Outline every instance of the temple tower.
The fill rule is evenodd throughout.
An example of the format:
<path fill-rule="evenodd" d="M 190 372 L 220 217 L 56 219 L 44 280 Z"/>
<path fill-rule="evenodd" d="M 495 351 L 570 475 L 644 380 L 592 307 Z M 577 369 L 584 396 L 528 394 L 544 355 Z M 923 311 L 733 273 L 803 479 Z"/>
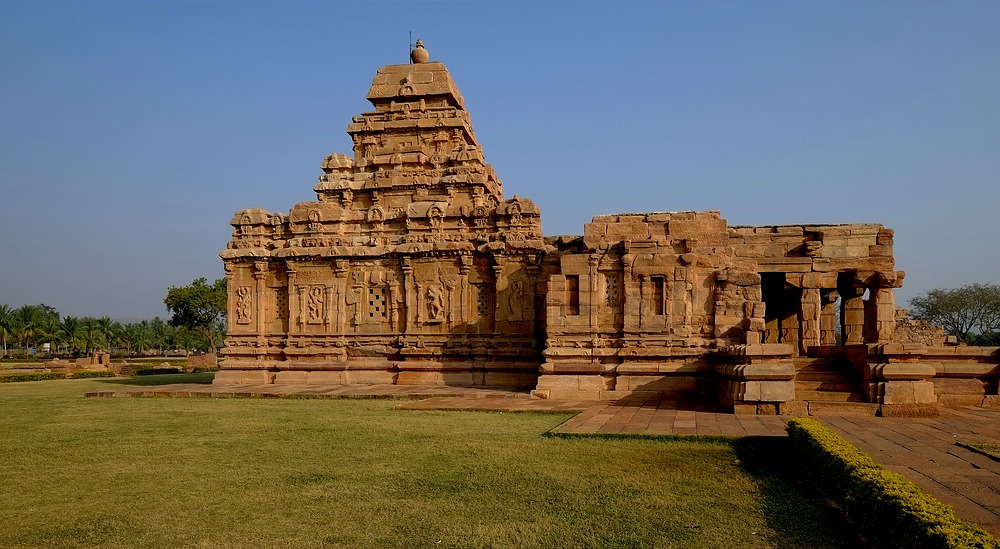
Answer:
<path fill-rule="evenodd" d="M 379 68 L 367 95 L 375 110 L 354 117 L 346 130 L 353 140 L 353 155 L 331 154 L 324 159 L 314 201 L 297 204 L 287 216 L 253 208 L 235 213 L 233 238 L 222 255 L 229 281 L 229 328 L 223 368 L 215 382 L 452 384 L 474 386 L 535 386 L 539 352 L 536 335 L 535 297 L 543 251 L 539 208 L 525 198 L 504 199 L 501 181 L 485 159 L 463 100 L 445 65 L 431 61 L 419 40 L 410 64 Z"/>

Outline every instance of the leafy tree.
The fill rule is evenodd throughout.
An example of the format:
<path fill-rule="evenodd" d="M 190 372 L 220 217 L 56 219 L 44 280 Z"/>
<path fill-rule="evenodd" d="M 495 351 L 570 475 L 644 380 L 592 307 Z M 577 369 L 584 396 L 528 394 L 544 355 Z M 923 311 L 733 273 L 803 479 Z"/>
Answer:
<path fill-rule="evenodd" d="M 44 321 L 52 321 L 59 322 L 60 318 L 59 312 L 54 308 L 50 306 L 43 304 L 34 305 L 40 318 Z"/>
<path fill-rule="evenodd" d="M 164 303 L 172 315 L 170 324 L 176 327 L 184 327 L 202 336 L 213 350 L 218 340 L 214 328 L 216 322 L 220 319 L 225 317 L 227 305 L 227 288 L 225 279 L 219 279 L 210 285 L 205 278 L 197 278 L 191 285 L 180 287 L 169 287 Z"/>
<path fill-rule="evenodd" d="M 996 340 L 1000 327 L 1000 285 L 992 284 L 973 284 L 951 289 L 932 289 L 910 300 L 911 317 L 944 326 L 947 334 L 956 336 L 962 341 L 972 344 L 981 344 Z"/>

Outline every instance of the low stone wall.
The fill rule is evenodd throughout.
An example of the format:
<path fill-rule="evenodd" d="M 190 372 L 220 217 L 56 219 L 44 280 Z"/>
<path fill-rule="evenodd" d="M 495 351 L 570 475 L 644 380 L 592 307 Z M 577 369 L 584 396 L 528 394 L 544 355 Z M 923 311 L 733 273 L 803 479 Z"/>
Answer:
<path fill-rule="evenodd" d="M 926 321 L 910 319 L 908 310 L 896 307 L 895 320 L 894 341 L 899 343 L 932 346 L 944 346 L 946 342 L 945 330 L 943 326 L 933 325 Z"/>
<path fill-rule="evenodd" d="M 929 346 L 917 344 L 894 343 L 818 348 L 810 349 L 819 356 L 836 356 L 846 358 L 862 379 L 869 402 L 880 403 L 882 416 L 919 416 L 936 414 L 938 405 L 1000 406 L 998 387 L 1000 380 L 1000 347 L 948 346 Z"/>

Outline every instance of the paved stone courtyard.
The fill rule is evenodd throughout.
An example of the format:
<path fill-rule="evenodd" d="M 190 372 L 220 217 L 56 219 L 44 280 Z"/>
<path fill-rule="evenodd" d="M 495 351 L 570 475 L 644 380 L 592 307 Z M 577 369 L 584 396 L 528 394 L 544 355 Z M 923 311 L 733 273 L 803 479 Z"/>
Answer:
<path fill-rule="evenodd" d="M 785 436 L 784 425 L 791 416 L 739 415 L 723 412 L 712 405 L 682 402 L 647 400 L 600 401 L 539 399 L 530 396 L 528 392 L 459 387 L 380 385 L 307 386 L 263 384 L 222 387 L 204 384 L 176 384 L 152 387 L 135 387 L 88 393 L 88 397 L 267 398 L 377 398 L 402 400 L 395 408 L 401 410 L 454 410 L 571 412 L 577 414 L 554 429 L 558 433 L 744 437 L 749 436 Z M 982 526 L 994 535 L 1000 537 L 1000 462 L 960 445 L 979 442 L 1000 442 L 1000 410 L 971 407 L 946 407 L 939 418 L 890 418 L 823 415 L 815 417 L 872 456 L 875 460 L 919 485 L 925 492 L 954 507 L 959 517 Z"/>

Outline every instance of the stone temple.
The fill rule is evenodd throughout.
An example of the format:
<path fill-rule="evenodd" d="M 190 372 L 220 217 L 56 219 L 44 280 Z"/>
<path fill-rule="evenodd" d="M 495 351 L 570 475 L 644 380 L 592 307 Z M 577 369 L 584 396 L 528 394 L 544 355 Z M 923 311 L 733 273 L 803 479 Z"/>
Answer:
<path fill-rule="evenodd" d="M 538 207 L 528 198 L 504 195 L 502 182 L 486 159 L 459 91 L 444 64 L 430 61 L 419 40 L 410 64 L 379 68 L 366 97 L 374 109 L 353 118 L 346 128 L 354 143 L 352 155 L 332 153 L 323 160 L 315 201 L 298 203 L 287 215 L 253 208 L 235 212 L 232 239 L 222 253 L 229 287 L 228 334 L 217 384 L 409 384 L 525 388 L 542 398 L 611 399 L 633 396 L 716 401 L 739 412 L 774 413 L 826 400 L 908 406 L 936 403 L 942 390 L 934 379 L 939 372 L 895 337 L 896 311 L 892 292 L 904 279 L 893 263 L 893 231 L 878 224 L 731 226 L 715 211 L 600 215 L 584 226 L 582 236 L 544 237 Z M 997 389 L 980 380 L 979 399 Z M 945 383 L 957 395 L 973 389 Z"/>

